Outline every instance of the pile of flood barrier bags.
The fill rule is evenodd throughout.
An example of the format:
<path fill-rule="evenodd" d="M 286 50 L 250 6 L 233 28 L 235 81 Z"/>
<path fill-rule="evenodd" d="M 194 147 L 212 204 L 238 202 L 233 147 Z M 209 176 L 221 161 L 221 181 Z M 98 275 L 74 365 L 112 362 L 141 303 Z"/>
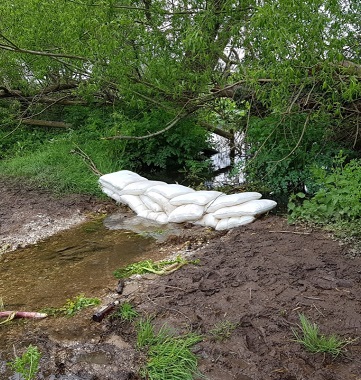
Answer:
<path fill-rule="evenodd" d="M 196 191 L 191 188 L 177 184 L 170 184 L 160 181 L 150 180 L 126 169 L 118 172 L 106 174 L 99 178 L 99 183 L 103 192 L 116 201 L 126 205 L 134 211 L 138 216 L 155 221 L 160 224 L 189 222 L 193 224 L 210 227 L 216 230 L 226 230 L 253 222 L 259 215 L 263 214 L 276 207 L 277 203 L 273 200 L 261 199 L 262 195 L 257 192 L 246 192 L 228 195 L 218 191 Z"/>

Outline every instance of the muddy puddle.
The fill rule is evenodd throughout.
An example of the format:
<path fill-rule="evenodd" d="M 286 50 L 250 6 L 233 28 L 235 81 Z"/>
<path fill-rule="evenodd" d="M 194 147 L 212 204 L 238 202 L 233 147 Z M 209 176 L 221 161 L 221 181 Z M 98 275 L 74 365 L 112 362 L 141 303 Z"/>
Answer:
<path fill-rule="evenodd" d="M 83 293 L 89 296 L 99 296 L 104 288 L 113 287 L 116 281 L 113 275 L 114 270 L 133 262 L 148 258 L 147 253 L 154 244 L 154 239 L 148 236 L 144 236 L 125 230 L 111 230 L 105 227 L 103 221 L 98 220 L 86 223 L 78 227 L 61 233 L 34 246 L 3 255 L 0 259 L 1 274 L 0 279 L 0 296 L 7 310 L 37 310 L 44 307 L 60 307 L 67 299 Z"/>
<path fill-rule="evenodd" d="M 121 214 L 114 214 L 103 220 L 92 221 L 58 234 L 35 245 L 0 256 L 0 300 L 4 305 L 5 310 L 39 311 L 43 308 L 63 306 L 68 299 L 83 293 L 86 297 L 96 297 L 103 298 L 107 293 L 115 291 L 117 281 L 113 275 L 114 270 L 134 262 L 147 259 L 158 260 L 164 258 L 164 253 L 158 247 L 158 242 L 164 240 L 169 233 L 177 233 L 173 226 L 168 226 L 160 230 L 159 225 L 148 223 L 136 217 L 126 218 Z M 41 330 L 45 329 L 57 341 L 65 339 L 88 340 L 89 321 L 74 323 L 70 324 L 61 318 L 52 318 L 39 322 L 27 320 L 17 320 L 0 326 L 0 352 L 11 351 L 11 345 L 23 338 L 27 325 L 42 326 Z"/>

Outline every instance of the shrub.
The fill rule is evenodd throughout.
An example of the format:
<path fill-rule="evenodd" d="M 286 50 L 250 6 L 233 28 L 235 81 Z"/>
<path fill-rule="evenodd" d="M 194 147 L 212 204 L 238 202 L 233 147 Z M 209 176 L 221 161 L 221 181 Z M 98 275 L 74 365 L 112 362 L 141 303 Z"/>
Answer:
<path fill-rule="evenodd" d="M 306 114 L 297 114 L 283 119 L 282 116 L 271 115 L 262 119 L 258 118 L 251 119 L 246 138 L 247 147 L 246 152 L 245 172 L 247 181 L 252 187 L 262 192 L 272 192 L 276 194 L 287 194 L 303 190 L 305 185 L 311 187 L 313 183 L 311 168 L 315 165 L 320 167 L 331 165 L 333 156 L 339 151 L 340 146 L 329 139 L 328 133 L 330 120 L 324 118 L 308 119 Z"/>
<path fill-rule="evenodd" d="M 291 197 L 288 207 L 291 221 L 299 220 L 323 225 L 330 224 L 336 224 L 346 222 L 353 222 L 360 221 L 361 217 L 361 160 L 354 159 L 347 163 L 345 163 L 346 158 L 341 151 L 335 159 L 332 168 L 320 167 L 315 167 L 312 171 L 314 181 L 318 188 L 313 196 L 310 198 L 304 193 L 297 193 Z"/>

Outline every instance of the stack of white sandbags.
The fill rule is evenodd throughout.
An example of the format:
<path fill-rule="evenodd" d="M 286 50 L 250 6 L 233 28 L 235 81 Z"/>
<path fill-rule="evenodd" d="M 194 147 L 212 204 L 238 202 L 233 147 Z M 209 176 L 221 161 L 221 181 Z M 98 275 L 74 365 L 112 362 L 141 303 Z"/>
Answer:
<path fill-rule="evenodd" d="M 108 174 L 101 176 L 99 182 L 103 192 L 118 202 L 128 205 L 137 215 L 164 224 L 171 222 L 177 223 L 188 222 L 204 226 L 212 227 L 218 230 L 226 230 L 253 222 L 259 215 L 267 212 L 277 205 L 276 201 L 261 199 L 261 194 L 257 192 L 247 192 L 229 195 L 216 191 L 196 191 L 188 187 L 176 184 L 168 184 L 164 182 L 149 180 L 131 171 L 125 170 Z"/>

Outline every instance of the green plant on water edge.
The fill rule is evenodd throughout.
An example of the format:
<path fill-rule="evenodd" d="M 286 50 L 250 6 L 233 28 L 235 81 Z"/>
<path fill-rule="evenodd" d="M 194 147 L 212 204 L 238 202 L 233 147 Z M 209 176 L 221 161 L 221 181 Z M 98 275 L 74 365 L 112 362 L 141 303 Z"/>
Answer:
<path fill-rule="evenodd" d="M 138 274 L 153 273 L 159 275 L 170 273 L 178 269 L 187 264 L 198 264 L 200 260 L 192 260 L 190 261 L 185 259 L 178 255 L 175 259 L 158 261 L 157 263 L 152 260 L 146 260 L 131 264 L 123 268 L 118 269 L 113 273 L 116 278 L 125 278 L 129 277 L 134 274 Z"/>
<path fill-rule="evenodd" d="M 83 295 L 85 294 L 81 294 L 71 299 L 67 299 L 66 303 L 62 307 L 58 308 L 43 308 L 41 311 L 46 313 L 52 316 L 64 316 L 71 317 L 83 309 L 88 307 L 95 306 L 100 304 L 100 299 L 96 298 L 88 298 Z"/>
<path fill-rule="evenodd" d="M 23 380 L 30 380 L 35 379 L 36 375 L 39 370 L 39 364 L 41 356 L 40 352 L 36 346 L 29 345 L 26 350 L 21 357 L 17 357 L 12 361 L 6 364 L 14 371 L 22 376 Z"/>
<path fill-rule="evenodd" d="M 339 356 L 347 345 L 354 341 L 350 339 L 343 340 L 333 334 L 329 336 L 325 336 L 320 334 L 318 326 L 314 323 L 312 323 L 302 314 L 299 315 L 301 325 L 299 326 L 301 330 L 302 335 L 294 329 L 292 329 L 294 335 L 296 339 L 294 341 L 299 343 L 303 345 L 308 352 L 315 353 L 324 353 L 329 354 L 335 357 Z"/>
<path fill-rule="evenodd" d="M 173 336 L 164 324 L 157 334 L 149 318 L 138 322 L 137 327 L 137 339 L 138 347 L 145 349 L 147 354 L 147 361 L 140 372 L 141 376 L 150 380 L 162 380 L 167 379 L 192 380 L 195 376 L 202 377 L 197 368 L 197 356 L 191 351 L 191 347 L 202 340 L 202 336 L 196 334 L 190 333 L 180 336 Z"/>
<path fill-rule="evenodd" d="M 237 328 L 237 324 L 227 320 L 223 321 L 221 321 L 215 324 L 214 328 L 209 331 L 209 333 L 213 339 L 217 340 L 218 341 L 222 341 L 229 338 L 234 330 Z"/>
<path fill-rule="evenodd" d="M 128 302 L 123 302 L 120 306 L 117 311 L 115 311 L 112 315 L 113 318 L 119 318 L 125 321 L 133 322 L 139 315 L 139 313 L 134 309 L 133 305 Z"/>

